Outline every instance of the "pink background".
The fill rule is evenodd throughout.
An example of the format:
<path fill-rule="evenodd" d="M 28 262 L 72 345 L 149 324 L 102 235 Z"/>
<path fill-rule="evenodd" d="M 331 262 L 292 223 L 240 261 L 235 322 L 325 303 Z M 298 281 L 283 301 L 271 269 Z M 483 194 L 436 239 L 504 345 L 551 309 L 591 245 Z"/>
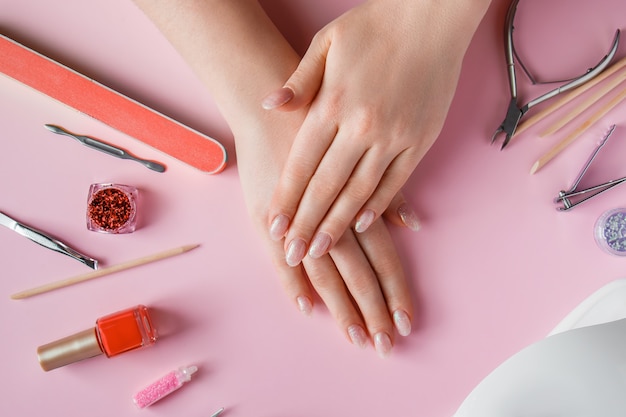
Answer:
<path fill-rule="evenodd" d="M 9 300 L 13 292 L 85 272 L 85 267 L 69 258 L 44 249 L 6 229 L 0 229 L 0 325 L 2 377 L 0 416 L 64 415 L 69 416 L 207 416 L 224 405 L 228 416 L 284 417 L 412 415 L 450 417 L 471 389 L 502 360 L 544 335 L 586 296 L 607 282 L 623 277 L 626 260 L 603 253 L 593 240 L 593 224 L 604 211 L 626 205 L 626 188 L 618 188 L 567 213 L 557 212 L 552 201 L 560 189 L 568 187 L 600 137 L 611 123 L 618 123 L 616 134 L 589 174 L 585 186 L 625 175 L 626 106 L 618 107 L 536 176 L 527 174 L 533 162 L 574 126 L 545 139 L 535 135 L 547 121 L 513 142 L 503 153 L 488 142 L 503 117 L 509 98 L 503 53 L 502 28 L 508 1 L 495 1 L 470 46 L 457 94 L 441 137 L 407 183 L 406 194 L 424 221 L 420 233 L 394 229 L 395 239 L 411 281 L 418 316 L 413 335 L 400 341 L 388 361 L 379 359 L 371 348 L 363 351 L 348 344 L 324 308 L 317 308 L 312 318 L 304 318 L 283 294 L 266 254 L 249 221 L 240 191 L 232 139 L 211 98 L 162 36 L 129 0 L 85 1 L 0 0 L 1 32 L 223 142 L 230 153 L 230 166 L 220 175 L 207 176 L 7 78 L 0 76 L 0 180 L 1 210 L 33 226 L 43 229 L 110 265 L 186 244 L 201 243 L 200 249 L 172 259 L 23 301 Z M 625 28 L 626 3 L 621 0 L 521 1 L 515 28 L 519 51 L 540 78 L 572 77 L 594 65 L 606 53 L 616 28 Z M 141 303 L 153 307 L 162 337 L 154 347 L 109 359 L 99 357 L 47 373 L 38 368 L 35 347 L 94 325 L 96 318 Z M 89 184 L 110 181 L 138 186 L 142 192 L 140 229 L 132 235 L 112 236 L 88 232 L 83 221 Z M 270 1 L 264 2 L 286 35 L 301 52 L 315 31 L 358 1 Z M 42 124 L 52 123 L 123 146 L 135 154 L 167 163 L 165 175 L 86 149 L 73 141 L 47 132 Z M 173 396 L 145 410 L 136 410 L 130 398 L 135 392 L 176 367 L 193 364 L 201 368 L 191 383 Z M 524 99 L 536 96 L 546 86 L 532 86 L 520 75 L 520 94 Z"/>

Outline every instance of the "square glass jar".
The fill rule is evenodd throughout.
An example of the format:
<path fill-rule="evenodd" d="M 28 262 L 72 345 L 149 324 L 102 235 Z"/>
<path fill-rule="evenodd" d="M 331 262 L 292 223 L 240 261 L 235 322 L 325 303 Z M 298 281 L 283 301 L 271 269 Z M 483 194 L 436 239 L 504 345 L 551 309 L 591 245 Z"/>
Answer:
<path fill-rule="evenodd" d="M 136 230 L 137 222 L 137 211 L 138 189 L 132 186 L 110 183 L 98 183 L 91 185 L 89 189 L 86 218 L 88 230 L 110 234 L 122 234 L 131 233 Z"/>

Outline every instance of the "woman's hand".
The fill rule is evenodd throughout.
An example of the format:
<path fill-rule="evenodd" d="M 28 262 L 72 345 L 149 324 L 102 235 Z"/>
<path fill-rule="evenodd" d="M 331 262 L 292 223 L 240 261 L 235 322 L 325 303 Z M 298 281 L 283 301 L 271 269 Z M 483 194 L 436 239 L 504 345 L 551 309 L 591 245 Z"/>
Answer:
<path fill-rule="evenodd" d="M 272 239 L 285 239 L 286 262 L 293 267 L 308 253 L 313 258 L 320 257 L 336 244 L 346 229 L 353 224 L 356 232 L 363 232 L 382 214 L 439 135 L 456 88 L 464 53 L 489 1 L 370 0 L 351 10 L 328 25 L 316 35 L 297 69 L 282 88 L 263 99 L 263 108 L 292 111 L 311 104 L 305 120 L 298 132 L 271 202 L 267 221 Z"/>
<path fill-rule="evenodd" d="M 342 236 L 328 253 L 316 259 L 308 257 L 297 268 L 289 267 L 284 261 L 283 243 L 269 239 L 266 228 L 267 211 L 270 197 L 288 153 L 290 141 L 303 117 L 302 112 L 295 112 L 250 127 L 254 134 L 254 141 L 244 143 L 236 138 L 239 172 L 249 212 L 268 250 L 281 282 L 288 297 L 306 315 L 311 313 L 315 299 L 314 292 L 318 294 L 349 341 L 359 347 L 364 347 L 372 343 L 380 356 L 385 357 L 389 354 L 394 343 L 395 333 L 405 336 L 411 332 L 411 323 L 413 319 L 413 306 L 407 281 L 393 243 L 383 220 L 379 219 L 364 233 L 357 234 L 350 230 Z M 417 219 L 404 200 L 401 194 L 394 199 L 387 216 L 394 223 L 417 228 Z M 247 129 L 240 125 L 238 129 Z"/>
<path fill-rule="evenodd" d="M 268 18 L 256 0 L 174 0 L 166 2 L 135 0 L 182 55 L 211 92 L 234 134 L 239 172 L 249 212 L 271 256 L 287 294 L 304 313 L 310 313 L 317 292 L 347 337 L 356 345 L 366 346 L 370 337 L 381 356 L 387 356 L 394 342 L 394 326 L 402 336 L 410 333 L 413 316 L 412 302 L 406 278 L 386 227 L 382 220 L 375 222 L 366 233 L 356 235 L 352 230 L 335 239 L 334 246 L 328 254 L 313 259 L 309 258 L 297 268 L 288 267 L 284 260 L 283 243 L 271 239 L 266 229 L 271 193 L 275 188 L 295 137 L 307 114 L 307 105 L 290 113 L 264 111 L 259 104 L 267 90 L 285 80 L 296 68 L 300 59 Z M 415 216 L 399 195 L 394 201 L 390 214 L 391 221 L 416 229 L 418 224 Z"/>

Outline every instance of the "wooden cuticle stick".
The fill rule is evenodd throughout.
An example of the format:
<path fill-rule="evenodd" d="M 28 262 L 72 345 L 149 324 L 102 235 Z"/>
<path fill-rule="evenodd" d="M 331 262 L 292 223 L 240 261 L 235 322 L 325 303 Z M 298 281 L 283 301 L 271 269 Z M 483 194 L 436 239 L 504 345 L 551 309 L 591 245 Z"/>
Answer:
<path fill-rule="evenodd" d="M 521 122 L 516 131 L 514 137 L 523 132 L 573 100 L 623 68 L 626 67 L 626 56 L 613 64 L 596 77 L 565 95 L 560 99 L 554 102 L 549 106 L 538 112 L 534 115 Z"/>
<path fill-rule="evenodd" d="M 556 132 L 592 106 L 592 105 L 596 103 L 626 80 L 626 70 L 624 70 L 613 79 L 582 103 L 577 106 L 556 122 L 544 131 L 540 133 L 539 137 L 544 137 Z"/>
<path fill-rule="evenodd" d="M 533 174 L 537 172 L 581 135 L 585 132 L 594 124 L 603 117 L 610 111 L 622 102 L 626 97 L 626 88 L 604 105 L 597 111 L 551 149 L 534 163 L 529 173 Z"/>
<path fill-rule="evenodd" d="M 198 247 L 198 244 L 179 247 L 162 252 L 126 262 L 116 265 L 99 269 L 91 272 L 66 279 L 46 284 L 16 293 L 11 295 L 11 299 L 23 299 L 69 286 L 118 272 L 178 255 L 189 251 Z"/>

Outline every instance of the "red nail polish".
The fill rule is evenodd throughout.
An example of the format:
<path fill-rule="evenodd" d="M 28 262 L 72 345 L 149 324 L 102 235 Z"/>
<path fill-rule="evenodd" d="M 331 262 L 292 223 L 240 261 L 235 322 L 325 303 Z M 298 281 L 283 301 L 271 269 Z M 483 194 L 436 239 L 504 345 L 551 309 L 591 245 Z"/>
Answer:
<path fill-rule="evenodd" d="M 39 347 L 37 351 L 40 365 L 46 372 L 81 360 L 104 354 L 109 358 L 125 352 L 153 345 L 157 338 L 157 332 L 153 325 L 146 306 L 138 305 L 138 306 L 99 318 L 95 327 L 75 334 Z"/>

